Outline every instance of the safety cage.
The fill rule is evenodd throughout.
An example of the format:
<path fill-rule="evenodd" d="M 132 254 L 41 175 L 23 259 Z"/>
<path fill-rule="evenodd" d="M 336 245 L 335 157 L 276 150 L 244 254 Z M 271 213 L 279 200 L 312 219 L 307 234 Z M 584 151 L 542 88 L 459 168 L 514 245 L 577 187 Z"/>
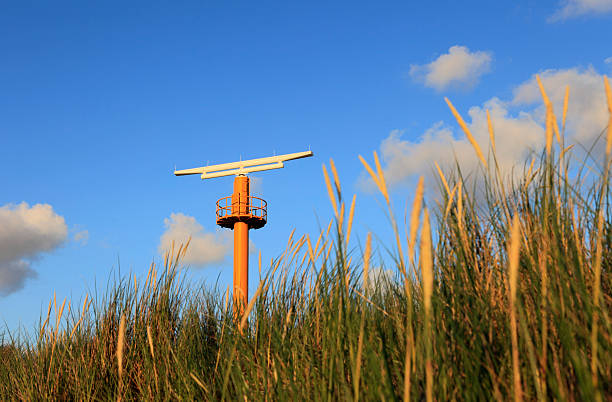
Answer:
<path fill-rule="evenodd" d="M 220 199 L 216 203 L 216 220 L 218 225 L 228 228 L 233 228 L 235 222 L 247 222 L 250 228 L 257 229 L 263 227 L 267 221 L 267 202 L 261 198 L 253 196 L 241 197 L 226 196 Z M 240 202 L 244 200 L 244 197 L 246 202 Z"/>

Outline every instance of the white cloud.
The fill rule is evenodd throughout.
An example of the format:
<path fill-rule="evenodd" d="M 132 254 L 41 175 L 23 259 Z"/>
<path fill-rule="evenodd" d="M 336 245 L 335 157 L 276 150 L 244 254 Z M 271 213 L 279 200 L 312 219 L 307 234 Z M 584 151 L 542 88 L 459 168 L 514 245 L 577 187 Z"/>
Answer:
<path fill-rule="evenodd" d="M 548 19 L 549 22 L 555 22 L 577 17 L 579 16 L 586 15 L 603 14 L 612 11 L 612 0 L 564 0 L 560 2 L 559 7 Z"/>
<path fill-rule="evenodd" d="M 486 157 L 491 145 L 487 128 L 486 109 L 490 112 L 495 135 L 498 163 L 506 175 L 514 168 L 519 174 L 530 150 L 540 151 L 545 144 L 544 109 L 535 76 L 515 88 L 513 98 L 507 101 L 496 98 L 490 99 L 481 106 L 474 106 L 465 113 L 460 111 Z M 434 160 L 445 170 L 451 169 L 457 160 L 464 174 L 474 171 L 479 165 L 475 152 L 449 112 L 450 126 L 440 122 L 433 124 L 417 141 L 403 140 L 401 131 L 395 129 L 381 144 L 381 154 L 385 165 L 384 170 L 389 184 L 397 185 L 419 175 L 432 176 Z M 585 69 L 574 68 L 565 70 L 547 70 L 540 74 L 544 86 L 554 106 L 555 112 L 560 122 L 566 85 L 570 85 L 570 99 L 567 117 L 566 144 L 579 143 L 589 147 L 606 126 L 608 117 L 603 86 L 603 77 L 591 68 Z M 432 181 L 428 180 L 431 187 Z"/>
<path fill-rule="evenodd" d="M 89 233 L 87 230 L 83 230 L 74 234 L 73 239 L 74 241 L 79 243 L 84 246 L 88 243 L 89 237 Z"/>
<path fill-rule="evenodd" d="M 574 68 L 562 70 L 548 70 L 539 74 L 549 97 L 553 103 L 556 115 L 560 118 L 562 113 L 563 101 L 566 86 L 569 85 L 570 91 L 567 120 L 567 132 L 570 137 L 570 142 L 577 142 L 589 147 L 595 139 L 607 125 L 608 119 L 603 79 L 603 75 L 596 72 L 593 68 L 584 69 Z M 541 96 L 535 78 L 534 77 L 518 86 L 514 92 L 513 105 L 519 106 L 524 105 L 541 104 Z M 544 106 L 540 106 L 532 113 L 543 120 L 544 115 Z"/>
<path fill-rule="evenodd" d="M 61 245 L 66 239 L 68 230 L 64 218 L 54 212 L 52 207 L 47 204 L 37 204 L 30 207 L 26 202 L 16 205 L 10 204 L 0 207 L 0 295 L 5 296 L 22 288 L 28 278 L 36 277 L 36 273 L 31 267 L 32 262 L 40 257 L 42 253 L 52 251 Z"/>
<path fill-rule="evenodd" d="M 206 232 L 201 224 L 193 217 L 179 213 L 172 213 L 169 218 L 164 218 L 164 224 L 166 228 L 160 239 L 160 243 L 158 249 L 159 253 L 163 254 L 171 248 L 172 241 L 174 241 L 176 247 L 187 242 L 188 238 L 192 238 L 182 263 L 198 266 L 203 266 L 223 261 L 230 249 L 229 241 L 232 236 L 227 232 L 222 232 L 218 230 L 215 232 Z"/>
<path fill-rule="evenodd" d="M 381 267 L 371 267 L 368 272 L 368 276 L 365 288 L 367 289 L 369 293 L 373 293 L 377 291 L 383 293 L 389 290 L 391 284 L 395 282 L 395 272 L 390 269 L 385 269 Z"/>
<path fill-rule="evenodd" d="M 3 262 L 0 266 L 0 296 L 6 296 L 19 290 L 24 286 L 26 280 L 38 277 L 38 273 L 31 268 L 31 262 L 24 260 L 15 260 L 13 261 Z"/>
<path fill-rule="evenodd" d="M 609 65 L 612 65 L 612 57 L 609 57 L 605 59 L 604 62 Z"/>
<path fill-rule="evenodd" d="M 412 65 L 410 69 L 410 75 L 416 80 L 423 83 L 425 86 L 433 88 L 440 91 L 452 86 L 473 87 L 477 82 L 480 76 L 489 71 L 493 55 L 489 52 L 479 51 L 471 52 L 467 47 L 461 46 L 452 46 L 447 54 L 443 54 L 431 63 L 423 65 Z"/>

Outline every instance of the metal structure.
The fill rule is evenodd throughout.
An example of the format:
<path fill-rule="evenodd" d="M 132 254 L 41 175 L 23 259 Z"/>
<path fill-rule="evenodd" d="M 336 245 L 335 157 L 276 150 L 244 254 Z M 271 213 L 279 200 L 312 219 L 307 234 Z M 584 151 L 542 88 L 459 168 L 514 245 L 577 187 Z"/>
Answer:
<path fill-rule="evenodd" d="M 234 258 L 233 293 L 235 312 L 242 314 L 248 300 L 248 265 L 249 243 L 249 229 L 260 229 L 267 223 L 267 203 L 262 199 L 250 195 L 250 184 L 247 173 L 283 168 L 286 161 L 313 156 L 313 151 L 302 152 L 209 166 L 175 171 L 176 176 L 200 174 L 202 179 L 207 179 L 235 175 L 233 190 L 233 194 L 219 199 L 216 203 L 216 222 L 219 226 L 234 230 Z"/>

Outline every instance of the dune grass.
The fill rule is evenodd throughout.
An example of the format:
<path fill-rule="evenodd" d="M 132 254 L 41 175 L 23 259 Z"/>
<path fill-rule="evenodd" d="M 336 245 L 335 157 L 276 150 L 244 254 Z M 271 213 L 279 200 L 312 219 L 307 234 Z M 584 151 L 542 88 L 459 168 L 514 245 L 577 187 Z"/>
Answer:
<path fill-rule="evenodd" d="M 334 163 L 323 171 L 335 216 L 317 237 L 291 235 L 283 254 L 270 263 L 242 318 L 233 316 L 230 292 L 192 284 L 183 279 L 180 261 L 186 247 L 170 250 L 162 267 L 151 266 L 146 278 L 124 276 L 109 285 L 104 295 L 86 299 L 80 307 L 53 300 L 41 318 L 36 340 L 4 337 L 0 353 L 0 399 L 42 400 L 51 399 L 92 400 L 178 399 L 219 400 L 551 400 L 610 400 L 612 396 L 612 331 L 610 315 L 612 304 L 612 232 L 609 179 L 612 124 L 603 137 L 606 151 L 601 171 L 571 165 L 570 151 L 564 141 L 565 109 L 561 131 L 542 87 L 547 110 L 547 146 L 518 179 L 505 180 L 496 164 L 494 142 L 487 162 L 456 109 L 448 102 L 482 162 L 478 187 L 472 187 L 458 169 L 445 175 L 438 166 L 441 198 L 426 206 L 422 179 L 419 183 L 406 228 L 397 223 L 378 156 L 374 154 L 374 166 L 360 158 L 385 200 L 394 244 L 376 244 L 368 234 L 362 247 L 349 247 L 355 207 L 355 197 L 347 208 Z M 383 261 L 393 261 L 394 279 L 374 274 L 389 267 Z"/>

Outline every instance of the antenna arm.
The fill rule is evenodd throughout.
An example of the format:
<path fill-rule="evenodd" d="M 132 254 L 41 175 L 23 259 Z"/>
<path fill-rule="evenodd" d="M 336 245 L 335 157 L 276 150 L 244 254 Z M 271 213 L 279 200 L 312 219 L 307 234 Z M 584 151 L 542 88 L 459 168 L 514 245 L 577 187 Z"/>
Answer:
<path fill-rule="evenodd" d="M 196 174 L 202 174 L 205 170 L 207 168 L 200 167 L 202 168 L 196 168 L 180 170 L 175 170 L 174 173 L 175 176 L 191 175 Z"/>
<path fill-rule="evenodd" d="M 251 172 L 282 168 L 285 161 L 309 157 L 313 156 L 313 151 L 309 151 L 275 156 L 221 164 L 182 170 L 175 170 L 174 173 L 177 176 L 197 174 L 201 175 L 202 179 L 238 174 L 245 174 Z"/>
<path fill-rule="evenodd" d="M 213 172 L 209 173 L 205 172 L 201 174 L 201 179 L 207 179 L 220 177 L 234 175 L 238 175 L 245 174 L 258 171 L 263 171 L 283 168 L 284 166 L 283 162 L 276 162 L 278 163 L 269 164 L 261 166 L 242 168 L 227 170 L 219 172 Z"/>

